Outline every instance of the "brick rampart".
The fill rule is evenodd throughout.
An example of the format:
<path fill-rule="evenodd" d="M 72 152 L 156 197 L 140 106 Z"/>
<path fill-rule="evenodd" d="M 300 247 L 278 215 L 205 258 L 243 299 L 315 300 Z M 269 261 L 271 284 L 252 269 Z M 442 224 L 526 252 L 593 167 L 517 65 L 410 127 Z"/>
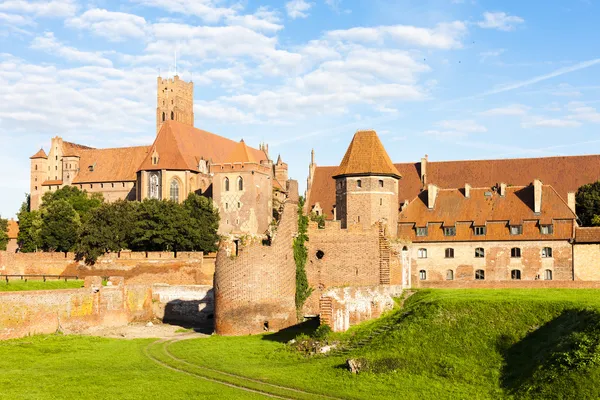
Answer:
<path fill-rule="evenodd" d="M 214 317 L 214 297 L 212 285 L 174 285 L 156 284 L 152 286 L 153 294 L 153 305 L 154 315 L 165 323 L 178 322 L 193 324 L 199 324 L 204 323 Z"/>
<path fill-rule="evenodd" d="M 257 241 L 239 247 L 237 256 L 231 254 L 231 247 L 224 243 L 217 255 L 215 271 L 215 330 L 220 335 L 237 335 L 254 334 L 282 329 L 297 323 L 295 307 L 295 264 L 293 254 L 293 240 L 297 232 L 298 187 L 296 181 L 289 181 L 289 196 L 284 205 L 283 213 L 271 246 L 265 246 Z"/>
<path fill-rule="evenodd" d="M 306 268 L 309 284 L 314 290 L 312 295 L 306 303 L 304 314 L 317 314 L 319 309 L 319 299 L 326 288 L 342 286 L 361 286 L 385 284 L 393 283 L 393 270 L 399 268 L 392 254 L 389 242 L 383 235 L 381 229 L 377 224 L 369 229 L 364 229 L 359 225 L 352 225 L 347 229 L 341 229 L 340 221 L 328 221 L 324 229 L 319 229 L 316 223 L 310 223 L 308 233 L 308 259 Z"/>
<path fill-rule="evenodd" d="M 394 307 L 394 297 L 399 297 L 402 292 L 401 286 L 395 285 L 376 285 L 374 286 L 360 286 L 354 287 L 332 288 L 324 291 L 320 298 L 320 308 L 319 312 L 321 323 L 329 325 L 334 332 L 342 332 L 348 330 L 350 326 L 358 324 L 365 321 L 377 318 L 384 312 L 390 310 Z"/>
<path fill-rule="evenodd" d="M 128 284 L 150 284 L 155 283 L 212 285 L 214 272 L 215 254 L 209 254 L 205 255 L 201 252 L 181 252 L 176 255 L 171 252 L 124 252 L 108 254 L 99 258 L 93 266 L 89 266 L 74 260 L 74 253 L 18 253 L 0 252 L 0 274 L 51 275 L 73 275 L 81 277 L 90 276 L 123 276 Z"/>
<path fill-rule="evenodd" d="M 600 289 L 600 281 L 561 281 L 555 280 L 551 281 L 539 280 L 532 280 L 530 281 L 435 281 L 421 282 L 418 287 L 420 288 L 443 289 L 536 289 L 540 288 L 559 289 Z"/>
<path fill-rule="evenodd" d="M 112 279 L 113 285 L 102 287 L 100 277 L 88 277 L 86 281 L 86 287 L 80 289 L 11 292 L 0 292 L 0 340 L 20 337 L 33 334 L 42 334 L 53 333 L 59 330 L 71 332 L 78 332 L 93 326 L 120 326 L 136 320 L 147 320 L 153 318 L 151 288 L 146 285 L 125 285 L 122 278 Z"/>

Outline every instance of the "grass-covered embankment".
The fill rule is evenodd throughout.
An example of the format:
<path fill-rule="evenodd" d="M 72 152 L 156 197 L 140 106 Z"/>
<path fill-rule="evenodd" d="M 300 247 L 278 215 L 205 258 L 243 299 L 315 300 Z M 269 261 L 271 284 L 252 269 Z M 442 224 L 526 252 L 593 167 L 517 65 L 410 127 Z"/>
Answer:
<path fill-rule="evenodd" d="M 9 280 L 8 284 L 5 280 L 0 281 L 0 292 L 13 291 L 45 290 L 66 289 L 81 288 L 84 284 L 84 280 L 70 280 L 66 281 L 58 280 L 49 280 L 45 282 L 41 280 L 29 280 L 27 281 L 14 279 L 16 280 Z"/>
<path fill-rule="evenodd" d="M 232 338 L 214 337 L 205 342 L 184 341 L 170 345 L 170 350 L 175 356 L 200 365 L 206 365 L 279 384 L 314 390 L 321 393 L 348 398 L 493 398 L 520 397 L 543 398 L 600 398 L 600 387 L 595 383 L 600 381 L 600 291 L 588 290 L 435 290 L 418 292 L 406 302 L 404 309 L 393 312 L 378 320 L 357 327 L 338 338 L 357 342 L 385 326 L 391 327 L 385 334 L 378 335 L 345 355 L 305 358 L 286 349 L 282 343 L 288 339 L 285 334 Z M 369 371 L 353 377 L 343 367 L 346 358 L 364 358 L 367 362 Z"/>

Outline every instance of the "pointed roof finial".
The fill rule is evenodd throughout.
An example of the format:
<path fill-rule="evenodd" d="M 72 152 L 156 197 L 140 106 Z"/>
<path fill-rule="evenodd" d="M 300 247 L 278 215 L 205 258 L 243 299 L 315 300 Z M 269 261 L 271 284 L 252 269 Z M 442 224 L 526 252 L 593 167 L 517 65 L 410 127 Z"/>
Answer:
<path fill-rule="evenodd" d="M 314 164 L 314 147 L 311 151 L 311 164 Z"/>

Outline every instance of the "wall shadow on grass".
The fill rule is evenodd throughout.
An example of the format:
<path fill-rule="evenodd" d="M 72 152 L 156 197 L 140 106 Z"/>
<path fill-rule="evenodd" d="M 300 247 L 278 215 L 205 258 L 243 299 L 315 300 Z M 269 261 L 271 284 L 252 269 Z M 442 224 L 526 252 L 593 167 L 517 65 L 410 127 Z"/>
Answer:
<path fill-rule="evenodd" d="M 578 349 L 580 341 L 584 334 L 588 333 L 594 336 L 594 331 L 600 327 L 600 315 L 596 310 L 582 309 L 570 309 L 564 311 L 557 317 L 530 333 L 521 340 L 507 335 L 501 336 L 498 341 L 497 346 L 504 358 L 504 365 L 501 372 L 501 384 L 502 388 L 513 394 L 530 396 L 538 389 L 542 386 L 552 385 L 556 377 L 575 369 L 579 366 L 577 357 L 581 358 L 581 352 L 576 356 L 573 351 Z"/>

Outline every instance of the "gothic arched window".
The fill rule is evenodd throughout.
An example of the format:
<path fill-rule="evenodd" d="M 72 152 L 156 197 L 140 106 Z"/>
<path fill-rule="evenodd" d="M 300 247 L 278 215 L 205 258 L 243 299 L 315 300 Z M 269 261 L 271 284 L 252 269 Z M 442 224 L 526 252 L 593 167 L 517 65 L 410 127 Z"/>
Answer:
<path fill-rule="evenodd" d="M 238 190 L 241 191 L 243 190 L 243 181 L 242 177 L 238 177 L 237 182 L 238 186 Z"/>
<path fill-rule="evenodd" d="M 177 179 L 173 179 L 171 182 L 170 187 L 170 198 L 172 201 L 179 202 L 179 183 Z"/>
<path fill-rule="evenodd" d="M 159 179 L 158 175 L 154 174 L 152 176 L 151 174 L 149 185 L 150 185 L 149 190 L 149 197 L 153 199 L 158 199 L 159 197 Z"/>
<path fill-rule="evenodd" d="M 226 177 L 224 181 L 224 189 L 225 191 L 229 191 L 229 179 Z"/>
<path fill-rule="evenodd" d="M 166 117 L 165 112 L 163 112 L 162 115 L 162 121 L 164 122 Z"/>

